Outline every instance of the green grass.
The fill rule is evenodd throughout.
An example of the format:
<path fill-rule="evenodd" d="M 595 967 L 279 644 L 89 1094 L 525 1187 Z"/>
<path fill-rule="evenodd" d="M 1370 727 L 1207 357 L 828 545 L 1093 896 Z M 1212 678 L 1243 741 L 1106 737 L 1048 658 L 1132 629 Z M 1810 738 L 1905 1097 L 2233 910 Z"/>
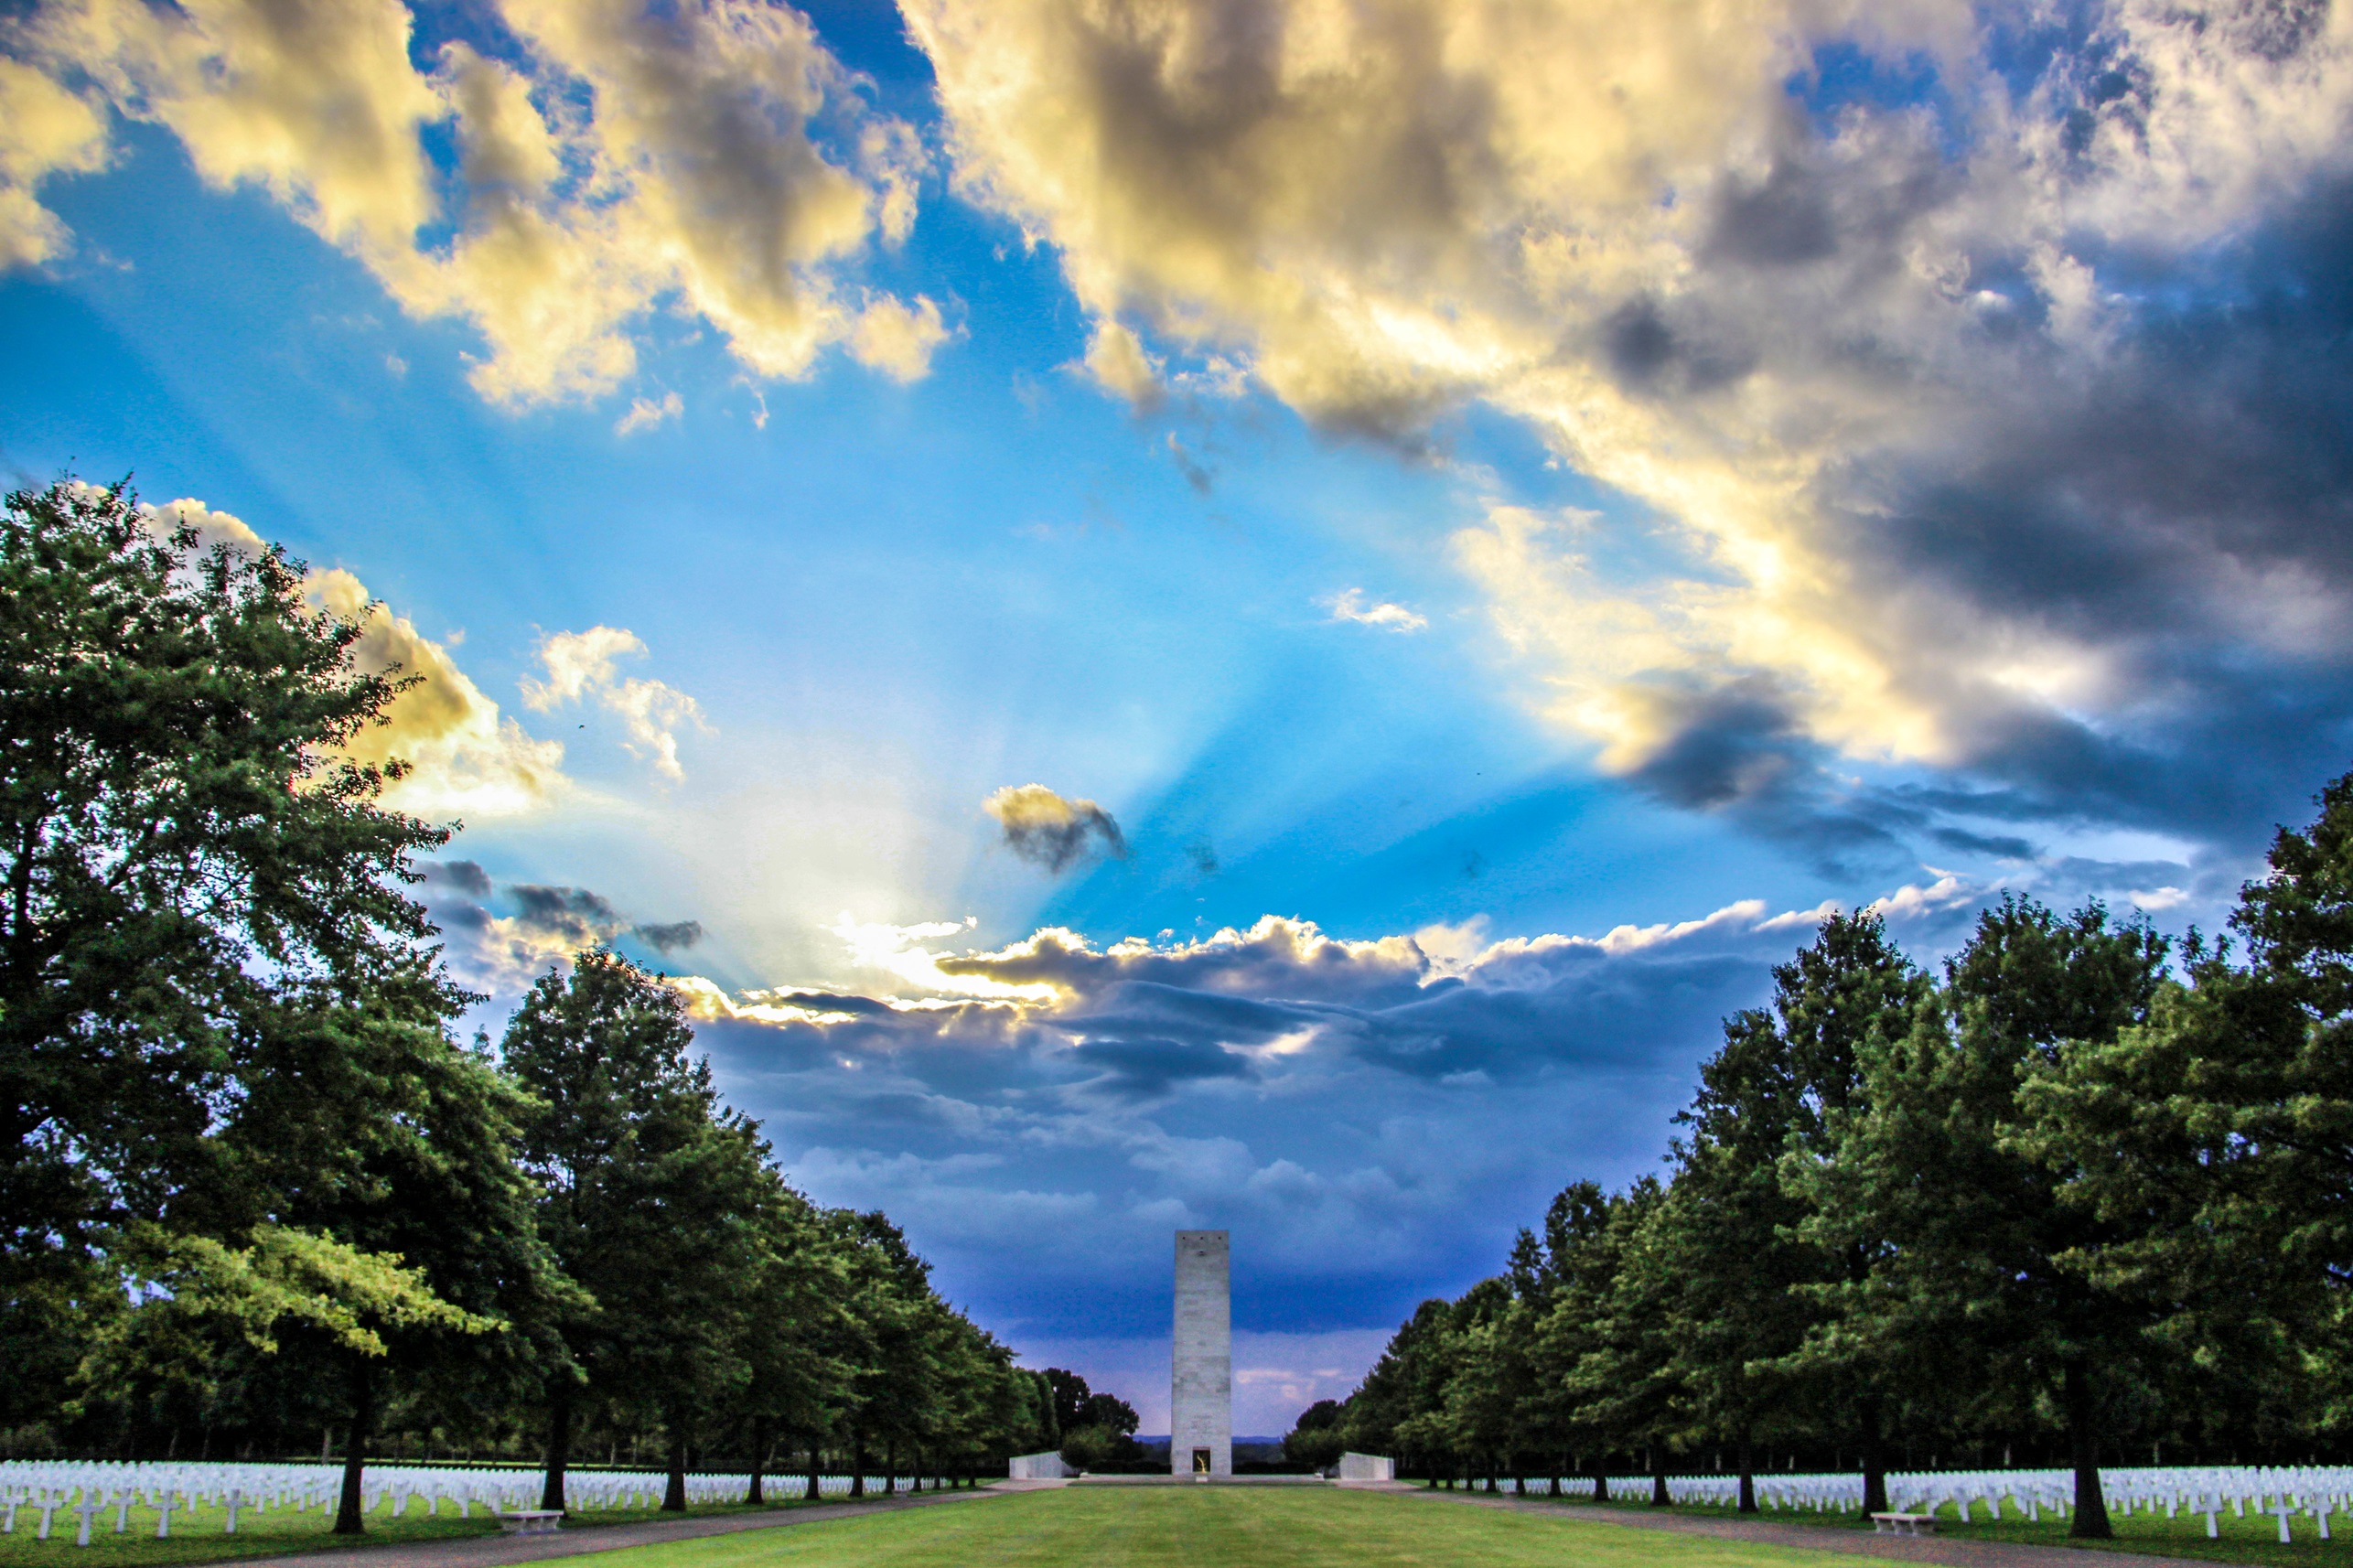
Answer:
<path fill-rule="evenodd" d="M 1527 1514 L 1463 1508 L 1396 1494 L 1240 1487 L 1041 1490 L 788 1530 L 748 1533 L 599 1554 L 595 1568 L 1836 1568 L 1864 1561 L 1813 1552 L 1717 1541 Z"/>
<path fill-rule="evenodd" d="M 156 1539 L 156 1510 L 134 1503 L 126 1534 L 114 1534 L 115 1510 L 111 1507 L 92 1519 L 91 1547 L 75 1546 L 79 1517 L 63 1509 L 53 1516 L 49 1541 L 38 1541 L 38 1511 L 20 1507 L 14 1533 L 0 1535 L 0 1568 L 159 1568 L 376 1543 L 404 1543 L 499 1533 L 498 1522 L 478 1504 L 469 1519 L 459 1519 L 454 1503 L 445 1502 L 438 1518 L 427 1515 L 423 1499 L 413 1499 L 401 1519 L 392 1518 L 390 1501 L 369 1514 L 367 1533 L 358 1541 L 331 1534 L 332 1511 L 276 1509 L 264 1513 L 243 1508 L 235 1535 L 224 1533 L 225 1510 L 216 1507 L 174 1509 L 169 1538 Z M 602 1509 L 574 1513 L 564 1525 L 567 1530 L 637 1522 L 664 1517 L 653 1510 Z M 708 1505 L 689 1509 L 695 1516 L 747 1512 L 741 1505 Z"/>
<path fill-rule="evenodd" d="M 2276 1520 L 2269 1515 L 2251 1515 L 2243 1520 L 2226 1511 L 2219 1517 L 2219 1539 L 2206 1538 L 2204 1515 L 2184 1512 L 2169 1521 L 2162 1513 L 2111 1516 L 2116 1538 L 2104 1542 L 2069 1539 L 2066 1520 L 2048 1516 L 2030 1523 L 2005 1502 L 2002 1521 L 1989 1522 L 1982 1507 L 1972 1505 L 1971 1524 L 1961 1524 L 1957 1507 L 1947 1504 L 1937 1510 L 1940 1535 L 2129 1553 L 2165 1555 L 2223 1563 L 2271 1565 L 2274 1568 L 2353 1568 L 2353 1517 L 2332 1515 L 2331 1525 L 2338 1539 L 2322 1543 L 2313 1520 L 2300 1515 L 2291 1519 L 2292 1543 L 2278 1543 Z M 1867 1531 L 1871 1526 L 1861 1515 L 1767 1509 L 1753 1517 L 1762 1520 Z M 1643 1498 L 1615 1498 L 1606 1506 L 1565 1497 L 1558 1501 L 1572 1513 L 1602 1508 L 1636 1512 L 1651 1511 Z M 1668 1510 L 1678 1515 L 1728 1519 L 1740 1517 L 1731 1506 L 1685 1504 Z"/>

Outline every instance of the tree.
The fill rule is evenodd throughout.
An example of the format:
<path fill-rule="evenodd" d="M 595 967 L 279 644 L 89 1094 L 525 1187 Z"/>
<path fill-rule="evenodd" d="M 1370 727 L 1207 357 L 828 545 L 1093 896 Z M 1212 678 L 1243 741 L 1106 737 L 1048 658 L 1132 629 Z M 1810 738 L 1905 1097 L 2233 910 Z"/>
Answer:
<path fill-rule="evenodd" d="M 2305 830 L 2280 829 L 2270 854 L 2270 875 L 2246 885 L 2229 924 L 2246 944 L 2244 961 L 2190 934 L 2181 978 L 2159 986 L 2143 1019 L 2038 1069 L 2024 1092 L 2035 1149 L 2068 1172 L 2063 1193 L 2101 1228 L 2080 1252 L 2087 1277 L 2106 1289 L 2139 1292 L 2161 1319 L 2152 1333 L 2200 1364 L 2209 1380 L 2229 1369 L 2230 1386 L 2206 1393 L 2242 1409 L 2305 1383 L 2322 1420 L 2344 1393 L 2348 1290 L 2353 1283 L 2353 773 L 2323 789 L 2318 818 Z"/>
<path fill-rule="evenodd" d="M 778 1178 L 769 1183 L 760 1217 L 760 1278 L 750 1293 L 754 1303 L 745 1316 L 743 1349 L 747 1373 L 745 1403 L 750 1423 L 751 1472 L 747 1501 L 764 1503 L 763 1474 L 776 1433 L 813 1434 L 828 1429 L 843 1406 L 853 1369 L 838 1353 L 845 1337 L 849 1283 L 846 1262 L 830 1242 L 822 1218 L 802 1196 Z"/>
<path fill-rule="evenodd" d="M 740 1352 L 743 1315 L 767 1273 L 761 1238 L 773 1196 L 756 1123 L 720 1108 L 707 1062 L 689 1058 L 693 1033 L 678 993 L 618 955 L 593 950 L 535 983 L 509 1026 L 500 1056 L 538 1105 L 524 1120 L 521 1163 L 538 1186 L 537 1225 L 562 1267 L 594 1300 L 559 1323 L 564 1353 L 547 1379 L 548 1446 L 543 1507 L 561 1509 L 575 1406 L 580 1391 L 643 1409 L 664 1427 L 672 1476 L 663 1508 L 683 1509 L 685 1456 L 696 1412 L 750 1375 Z"/>
<path fill-rule="evenodd" d="M 1141 1421 L 1135 1410 L 1124 1401 L 1106 1392 L 1091 1391 L 1083 1376 L 1057 1367 L 1042 1373 L 1051 1396 L 1058 1436 L 1056 1445 L 1067 1463 L 1080 1469 L 1098 1470 L 1132 1466 L 1142 1462 L 1143 1449 L 1131 1440 Z"/>
<path fill-rule="evenodd" d="M 1661 1253 L 1659 1230 L 1666 1193 L 1656 1179 L 1645 1176 L 1610 1200 L 1606 1227 L 1600 1243 L 1611 1256 L 1606 1288 L 1591 1298 L 1582 1352 L 1564 1370 L 1564 1388 L 1577 1402 L 1577 1421 L 1601 1435 L 1603 1447 L 1643 1450 L 1652 1477 L 1651 1505 L 1667 1506 L 1666 1473 L 1670 1447 L 1680 1424 L 1678 1412 L 1683 1402 L 1675 1355 L 1674 1326 L 1670 1308 L 1673 1282 Z"/>
<path fill-rule="evenodd" d="M 1755 1455 L 1758 1438 L 1790 1434 L 1800 1423 L 1796 1380 L 1785 1369 L 1804 1338 L 1813 1313 L 1799 1288 L 1821 1278 L 1822 1255 L 1794 1234 L 1807 1209 L 1780 1180 L 1780 1160 L 1795 1128 L 1800 1090 L 1793 1062 L 1771 1015 L 1751 1009 L 1724 1021 L 1724 1045 L 1701 1069 L 1702 1084 L 1691 1108 L 1677 1118 L 1692 1133 L 1673 1153 L 1678 1166 L 1658 1221 L 1657 1253 L 1671 1286 L 1667 1298 L 1677 1373 L 1692 1399 L 1697 1425 L 1732 1439 L 1739 1479 L 1738 1510 L 1756 1513 Z"/>
<path fill-rule="evenodd" d="M 1929 986 L 1886 937 L 1881 918 L 1866 911 L 1827 918 L 1811 944 L 1773 972 L 1778 1030 L 1789 1057 L 1794 1098 L 1782 1175 L 1783 1187 L 1813 1205 L 1797 1233 L 1825 1251 L 1821 1283 L 1811 1288 L 1826 1305 L 1869 1286 L 1873 1272 L 1891 1244 L 1884 1234 L 1822 1219 L 1816 1181 L 1834 1160 L 1848 1122 L 1868 1111 L 1868 1066 L 1875 1042 L 1905 1035 Z M 1789 1369 L 1810 1374 L 1828 1402 L 1847 1411 L 1858 1439 L 1865 1511 L 1886 1510 L 1885 1440 L 1893 1373 L 1886 1337 L 1839 1332 L 1855 1321 L 1834 1313 L 1810 1328 L 1807 1341 L 1789 1360 Z"/>
<path fill-rule="evenodd" d="M 1336 1464 L 1346 1448 L 1341 1424 L 1345 1410 L 1340 1402 L 1327 1399 L 1316 1402 L 1298 1415 L 1291 1431 L 1285 1434 L 1283 1444 L 1286 1461 L 1312 1470 L 1324 1470 Z"/>
<path fill-rule="evenodd" d="M 378 791 L 403 768 L 357 764 L 343 748 L 382 716 L 404 682 L 354 662 L 360 623 L 313 609 L 302 597 L 302 567 L 275 550 L 203 549 L 190 529 L 159 536 L 126 486 L 103 490 L 69 480 L 7 497 L 0 524 L 0 1286 L 8 1337 L 40 1337 L 67 1328 L 59 1313 L 136 1224 L 240 1250 L 281 1205 L 221 1137 L 220 1110 L 265 1090 L 279 1010 L 321 990 L 347 996 L 434 980 L 414 957 L 431 933 L 421 908 L 402 891 L 414 853 L 440 845 L 447 832 L 379 806 Z"/>
<path fill-rule="evenodd" d="M 1921 1007 L 1905 1035 L 1871 1043 L 1866 1108 L 1842 1120 L 1836 1157 L 1813 1172 L 1823 1231 L 1888 1239 L 1868 1278 L 1837 1286 L 1840 1336 L 1874 1346 L 1878 1364 L 1917 1368 L 1916 1387 L 1976 1391 L 1976 1419 L 2030 1420 L 2032 1391 L 2041 1392 L 2068 1435 L 2077 1476 L 2071 1534 L 2101 1540 L 2111 1534 L 2098 1470 L 2101 1405 L 2145 1359 L 2155 1308 L 2144 1293 L 2092 1279 L 2082 1262 L 2109 1229 L 2061 1196 L 2073 1165 L 2053 1144 L 2020 1134 L 2019 1089 L 2036 1069 L 2058 1069 L 2072 1051 L 2103 1047 L 2145 1018 L 2165 963 L 2166 943 L 2141 920 L 2112 926 L 2096 901 L 2063 919 L 2034 899 L 2009 896 L 1981 914 L 1972 942 L 1949 964 L 1942 1007 Z"/>

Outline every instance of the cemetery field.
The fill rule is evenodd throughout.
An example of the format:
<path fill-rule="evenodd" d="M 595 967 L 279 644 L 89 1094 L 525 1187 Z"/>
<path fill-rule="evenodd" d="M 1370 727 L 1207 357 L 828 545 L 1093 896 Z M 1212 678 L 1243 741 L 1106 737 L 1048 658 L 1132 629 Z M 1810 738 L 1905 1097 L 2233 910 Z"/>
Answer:
<path fill-rule="evenodd" d="M 1533 1514 L 1475 1509 L 1407 1496 L 1309 1488 L 1188 1487 L 1037 1490 L 825 1524 L 819 1528 L 752 1532 L 598 1555 L 595 1568 L 1862 1568 L 1870 1560 L 1740 1542 L 1717 1541 Z"/>
<path fill-rule="evenodd" d="M 75 1545 L 79 1520 L 64 1509 L 53 1515 L 49 1540 L 37 1540 L 38 1512 L 20 1509 L 14 1531 L 0 1535 L 0 1568 L 161 1568 L 365 1544 L 404 1543 L 497 1534 L 499 1524 L 479 1507 L 466 1520 L 446 1505 L 436 1518 L 414 1503 L 395 1520 L 388 1504 L 369 1514 L 367 1533 L 360 1541 L 331 1535 L 332 1511 L 242 1510 L 235 1534 L 224 1533 L 225 1513 L 218 1505 L 175 1509 L 169 1538 L 156 1539 L 156 1510 L 135 1504 L 130 1510 L 128 1530 L 117 1535 L 112 1506 L 93 1519 L 90 1547 Z M 651 1509 L 576 1511 L 564 1526 L 567 1532 L 664 1518 Z M 753 1512 L 739 1503 L 691 1506 L 691 1516 Z M 826 1507 L 830 1504 L 777 1504 L 770 1507 Z"/>
<path fill-rule="evenodd" d="M 1971 1523 L 1960 1523 L 1958 1508 L 1949 1502 L 1935 1509 L 1939 1535 L 2125 1553 L 2153 1554 L 2226 1563 L 2276 1565 L 2280 1568 L 2353 1568 L 2353 1520 L 2332 1520 L 2337 1539 L 2321 1542 L 2313 1519 L 2299 1515 L 2291 1519 L 2292 1541 L 2281 1544 L 2275 1517 L 2251 1512 L 2242 1519 L 2226 1509 L 2217 1516 L 2219 1539 L 2208 1538 L 2204 1516 L 2185 1511 L 2170 1521 L 2160 1513 L 2115 1514 L 2111 1520 L 2117 1539 L 2106 1542 L 2071 1541 L 2064 1519 L 2047 1518 L 2036 1523 L 2013 1516 L 1989 1521 L 1980 1507 Z M 1870 1531 L 1868 1523 L 1856 1515 L 1767 1511 L 1751 1517 L 1761 1520 Z M 1603 1509 L 1639 1514 L 1652 1511 L 1645 1500 L 1615 1498 L 1607 1504 L 1563 1498 L 1556 1505 L 1570 1515 Z M 1680 1515 L 1733 1519 L 1741 1517 L 1732 1506 L 1681 1502 L 1667 1511 Z M 1531 1494 L 1529 1500 L 1555 1501 Z"/>

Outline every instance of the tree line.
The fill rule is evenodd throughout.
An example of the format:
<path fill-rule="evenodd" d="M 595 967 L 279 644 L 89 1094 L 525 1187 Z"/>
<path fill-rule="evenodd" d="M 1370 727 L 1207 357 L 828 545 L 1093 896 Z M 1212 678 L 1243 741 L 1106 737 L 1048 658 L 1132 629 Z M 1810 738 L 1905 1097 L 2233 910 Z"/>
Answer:
<path fill-rule="evenodd" d="M 723 1103 L 675 990 L 611 951 L 590 951 L 534 984 L 496 1046 L 455 1032 L 474 997 L 452 983 L 414 884 L 449 832 L 385 806 L 381 792 L 407 770 L 353 754 L 414 680 L 359 659 L 365 624 L 308 603 L 300 562 L 157 531 L 129 491 L 68 481 L 7 497 L 0 563 L 0 1438 L 11 1451 L 189 1457 L 340 1449 L 346 1472 L 338 1530 L 361 1529 L 362 1467 L 375 1444 L 429 1455 L 544 1457 L 547 1508 L 563 1508 L 568 1463 L 659 1460 L 670 1472 L 664 1508 L 684 1509 L 687 1468 L 721 1457 L 752 1471 L 752 1501 L 777 1466 L 829 1466 L 969 1476 L 1006 1454 L 1052 1445 L 1054 1391 L 933 1289 L 927 1266 L 884 1215 L 820 1208 L 784 1180 L 756 1122 Z"/>
<path fill-rule="evenodd" d="M 2109 1536 L 2099 1465 L 2342 1455 L 2353 1411 L 2346 1341 L 2353 1196 L 2353 773 L 2326 786 L 2309 828 L 2278 832 L 2264 877 L 2244 886 L 2222 939 L 2169 939 L 2093 901 L 2066 915 L 2016 894 L 1982 910 L 1965 947 L 1932 972 L 1908 961 L 1872 913 L 1836 916 L 1774 976 L 1772 1004 L 1730 1016 L 1672 1143 L 1666 1174 L 1614 1192 L 1574 1182 L 1516 1240 L 1504 1271 L 1454 1299 L 1424 1302 L 1351 1397 L 1310 1410 L 1289 1438 L 1295 1458 L 1327 1464 L 1344 1448 L 1401 1455 L 1431 1478 L 1589 1473 L 1603 1498 L 1613 1466 L 1647 1469 L 1660 1505 L 1671 1468 L 1737 1468 L 1741 1510 L 1753 1511 L 1759 1463 L 1859 1469 L 1866 1509 L 1884 1511 L 1890 1465 L 2015 1463 L 2022 1453 L 2073 1467 L 2072 1534 Z"/>

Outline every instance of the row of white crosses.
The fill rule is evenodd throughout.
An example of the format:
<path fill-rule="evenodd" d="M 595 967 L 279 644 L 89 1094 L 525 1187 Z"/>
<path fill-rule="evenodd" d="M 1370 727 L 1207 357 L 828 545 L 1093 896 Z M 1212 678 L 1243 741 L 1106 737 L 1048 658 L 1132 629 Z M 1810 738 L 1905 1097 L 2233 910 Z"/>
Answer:
<path fill-rule="evenodd" d="M 340 1466 L 225 1462 L 97 1462 L 0 1461 L 0 1533 L 15 1533 L 21 1514 L 37 1519 L 36 1539 L 48 1541 L 58 1513 L 77 1518 L 76 1545 L 91 1545 L 93 1521 L 112 1513 L 113 1532 L 127 1533 L 134 1506 L 155 1514 L 155 1535 L 168 1538 L 174 1515 L 210 1506 L 223 1511 L 225 1533 L 236 1533 L 241 1513 L 332 1509 L 341 1497 Z M 401 1518 L 414 1500 L 436 1517 L 445 1500 L 467 1518 L 478 1504 L 493 1512 L 536 1508 L 544 1484 L 541 1469 L 470 1469 L 385 1465 L 369 1466 L 364 1475 L 364 1508 Z M 575 1509 L 650 1509 L 660 1504 L 666 1490 L 666 1476 L 575 1468 L 566 1473 L 566 1501 Z M 690 1504 L 741 1503 L 748 1493 L 748 1474 L 689 1474 L 685 1492 Z M 851 1476 L 821 1476 L 821 1497 L 843 1497 L 853 1490 Z M 779 1497 L 802 1495 L 803 1477 L 771 1476 L 768 1483 Z M 887 1484 L 883 1477 L 868 1477 L 865 1490 L 877 1493 Z"/>
<path fill-rule="evenodd" d="M 2330 1517 L 2353 1510 L 2353 1466 L 2225 1466 L 2104 1467 L 2101 1473 L 2104 1498 L 2112 1515 L 2122 1517 L 2162 1510 L 2167 1519 L 2203 1515 L 2208 1538 L 2219 1537 L 2219 1516 L 2275 1518 L 2280 1542 L 2292 1541 L 2291 1519 L 2309 1519 L 2319 1540 L 2331 1540 Z M 2071 1469 L 1901 1473 L 1886 1477 L 1891 1511 L 1931 1513 L 1950 1504 L 1963 1523 L 1972 1521 L 1975 1506 L 1990 1520 L 2065 1518 L 2073 1507 L 2074 1481 Z M 1765 1510 L 1828 1514 L 1860 1512 L 1863 1483 L 1858 1473 L 1829 1474 L 1759 1473 L 1753 1477 L 1757 1504 Z M 1712 1474 L 1668 1477 L 1667 1487 L 1672 1502 L 1730 1506 L 1738 1500 L 1737 1477 Z M 1647 1499 L 1653 1483 L 1649 1476 L 1609 1477 L 1612 1496 Z M 1567 1477 L 1531 1484 L 1573 1494 L 1589 1487 L 1591 1477 Z"/>

